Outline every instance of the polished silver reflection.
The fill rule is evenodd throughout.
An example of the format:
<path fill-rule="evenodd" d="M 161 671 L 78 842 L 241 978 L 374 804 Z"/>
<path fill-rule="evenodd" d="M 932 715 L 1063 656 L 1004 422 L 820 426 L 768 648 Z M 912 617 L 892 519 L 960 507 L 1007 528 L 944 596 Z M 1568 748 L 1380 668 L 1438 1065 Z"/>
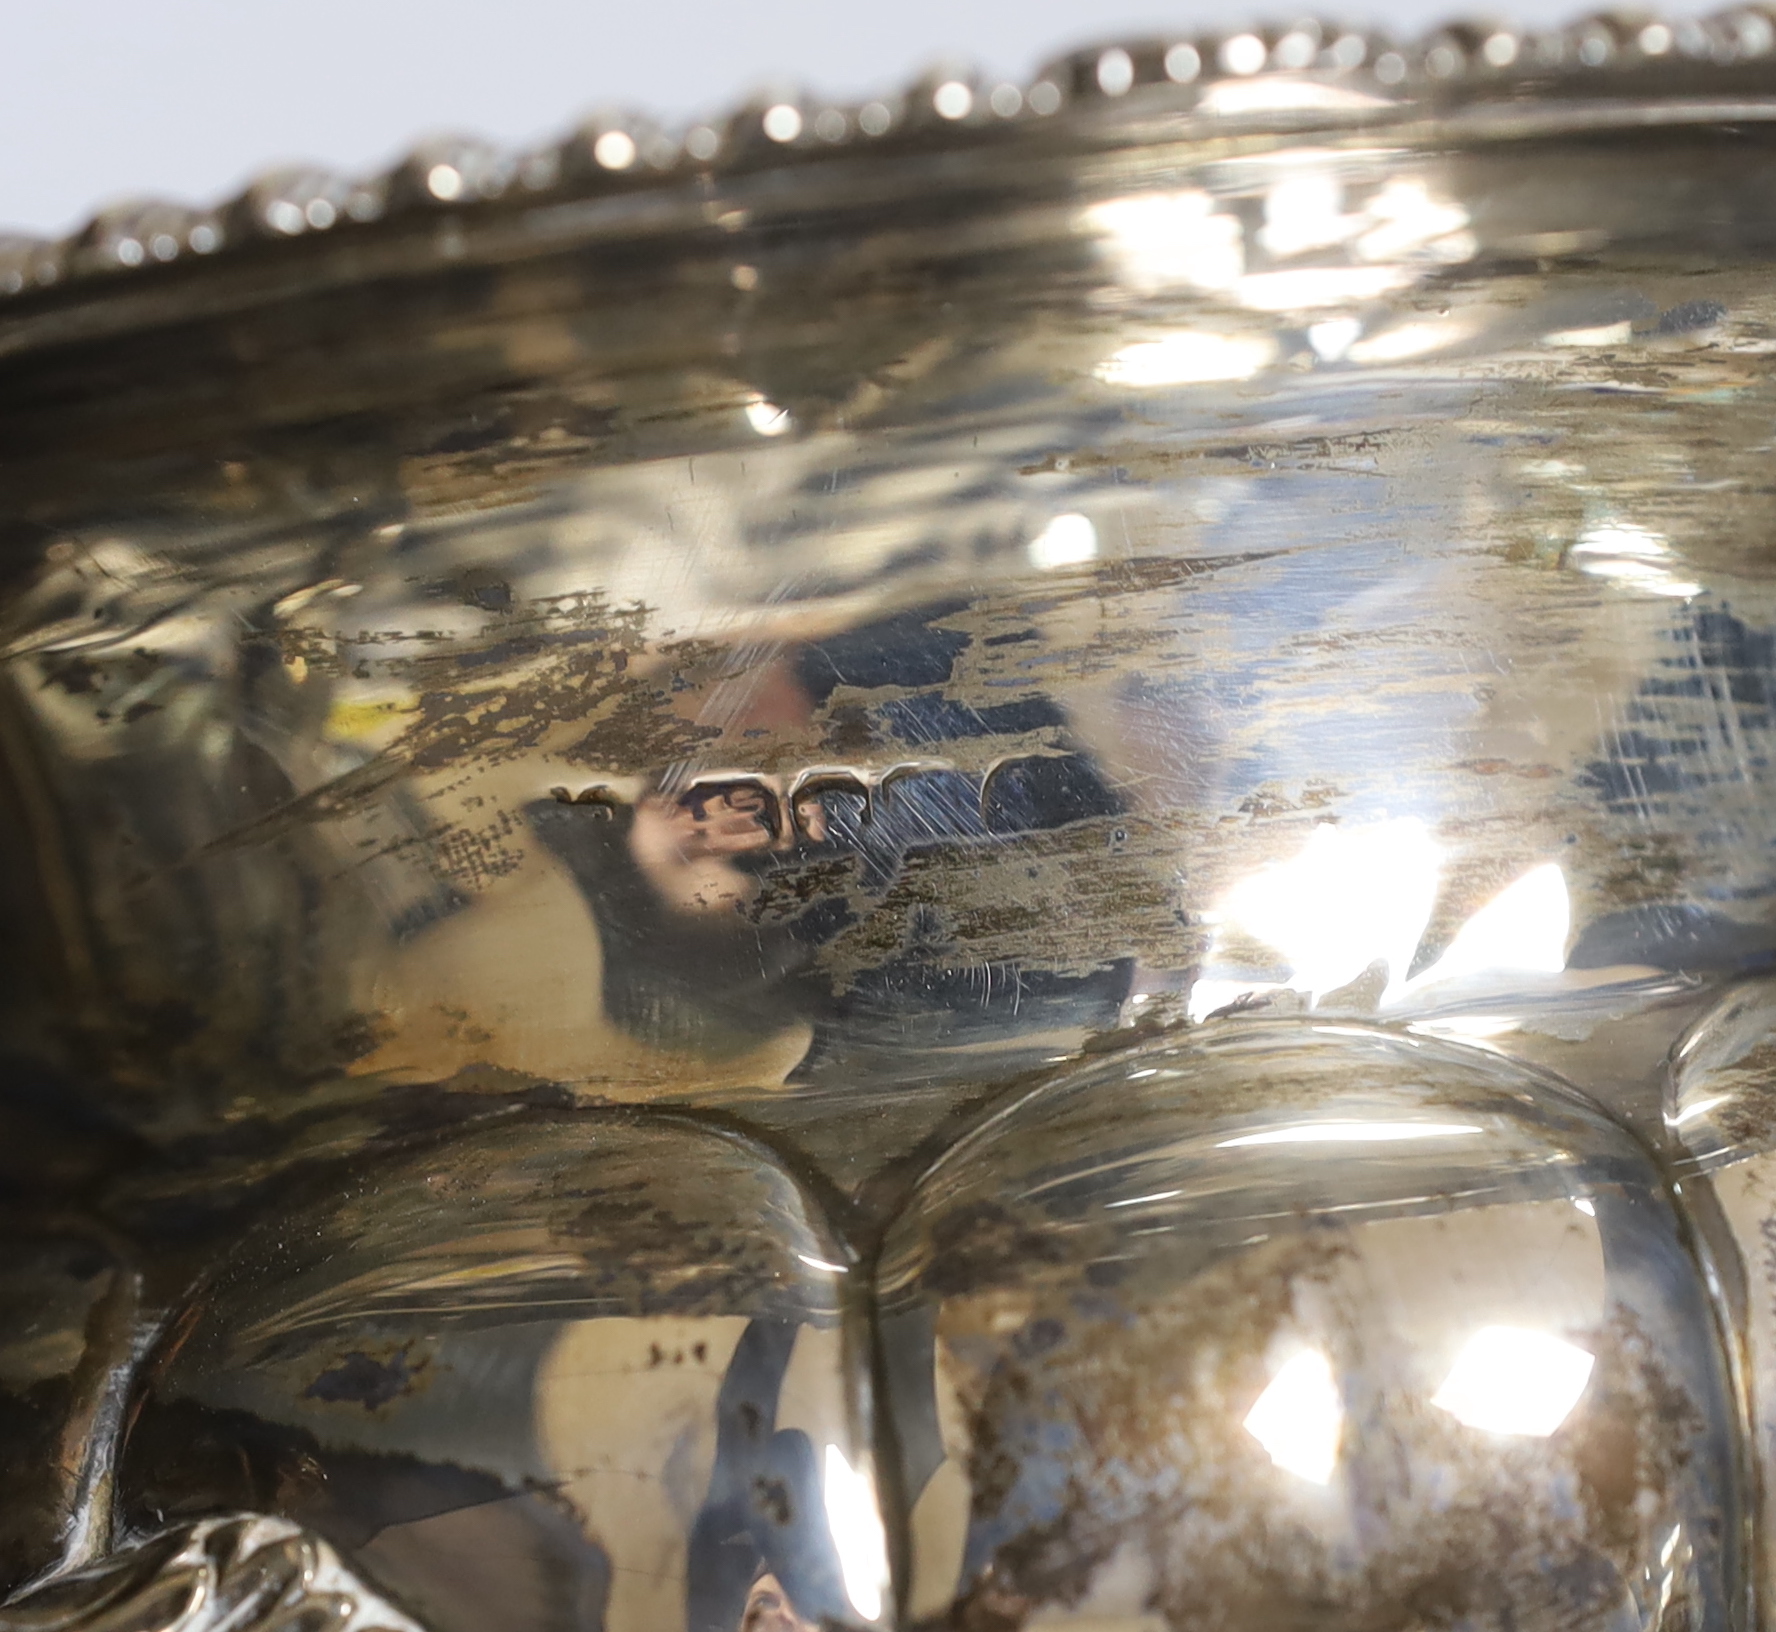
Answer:
<path fill-rule="evenodd" d="M 227 1260 L 173 1323 L 130 1435 L 120 1483 L 125 1514 L 140 1525 L 210 1510 L 224 1491 L 236 1507 L 274 1511 L 325 1535 L 363 1574 L 440 1632 L 499 1624 L 657 1628 L 740 1625 L 762 1580 L 813 1626 L 869 1626 L 885 1617 L 888 1568 L 866 1410 L 854 1380 L 866 1340 L 847 1320 L 847 1256 L 794 1183 L 758 1150 L 690 1127 L 625 1128 L 553 1116 L 459 1139 L 360 1177 L 350 1188 L 272 1217 Z"/>
<path fill-rule="evenodd" d="M 1767 1109 L 1776 692 L 1769 427 L 1776 415 L 1773 19 L 1750 9 L 1683 25 L 1606 18 L 1541 35 L 1453 28 L 1413 48 L 1309 23 L 1083 52 L 1014 87 L 949 73 L 854 109 L 783 96 L 677 134 L 611 115 L 534 154 L 441 140 L 377 179 L 282 172 L 220 211 L 109 210 L 67 243 L 0 245 L 0 1594 L 0 1629 L 424 1627 L 425 1632 L 797 1632 L 898 1627 L 1672 1632 L 1776 1623 L 1776 1339 Z"/>
<path fill-rule="evenodd" d="M 1426 1624 L 1571 1627 L 1728 1624 L 1738 1556 L 1734 1405 L 1703 1288 L 1656 1167 L 1628 1135 L 1555 1081 L 1450 1046 L 1352 1026 L 1216 1023 L 1191 1040 L 1141 1049 L 1031 1092 L 974 1131 L 928 1173 L 889 1236 L 880 1276 L 884 1330 L 905 1382 L 896 1402 L 911 1507 L 914 1611 L 974 1624 L 1127 1624 L 1364 1627 L 1409 1603 Z"/>

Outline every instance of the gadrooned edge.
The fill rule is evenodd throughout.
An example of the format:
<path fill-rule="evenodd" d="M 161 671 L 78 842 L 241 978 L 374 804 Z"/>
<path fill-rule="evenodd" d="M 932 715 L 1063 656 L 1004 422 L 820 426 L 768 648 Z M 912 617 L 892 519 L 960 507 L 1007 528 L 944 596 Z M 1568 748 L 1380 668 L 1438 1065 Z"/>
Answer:
<path fill-rule="evenodd" d="M 342 232 L 406 215 L 631 191 L 685 180 L 753 172 L 860 148 L 961 144 L 1135 97 L 1175 111 L 1218 113 L 1213 89 L 1242 81 L 1300 86 L 1301 94 L 1255 99 L 1273 112 L 1366 111 L 1384 116 L 1458 103 L 1566 95 L 1658 95 L 1755 74 L 1758 91 L 1776 93 L 1776 7 L 1736 7 L 1708 17 L 1667 22 L 1644 14 L 1604 13 L 1546 32 L 1473 22 L 1445 26 L 1408 45 L 1378 33 L 1307 19 L 1281 26 L 1152 38 L 1081 49 L 1054 61 L 1027 82 L 993 81 L 971 72 L 931 72 L 898 93 L 846 104 L 796 95 L 752 100 L 725 117 L 669 127 L 627 112 L 595 114 L 556 143 L 517 152 L 465 137 L 424 143 L 385 171 L 361 179 L 303 167 L 266 172 L 232 199 L 208 209 L 151 199 L 108 207 L 66 238 L 0 236 L 0 304 L 75 283 L 200 259 L 247 247 Z"/>

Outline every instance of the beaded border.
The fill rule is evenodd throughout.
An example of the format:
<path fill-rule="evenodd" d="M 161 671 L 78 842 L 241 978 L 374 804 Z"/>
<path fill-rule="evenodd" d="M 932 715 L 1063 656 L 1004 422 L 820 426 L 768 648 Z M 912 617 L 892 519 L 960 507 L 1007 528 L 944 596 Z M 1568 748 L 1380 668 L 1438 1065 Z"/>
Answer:
<path fill-rule="evenodd" d="M 1642 15 L 1603 13 L 1548 32 L 1461 23 L 1441 28 L 1412 44 L 1316 21 L 1114 44 L 1069 53 L 1024 83 L 990 81 L 970 73 L 933 72 L 896 94 L 843 105 L 797 96 L 753 101 L 724 118 L 672 128 L 626 113 L 595 115 L 558 142 L 522 152 L 463 137 L 427 143 L 379 174 L 357 179 L 318 169 L 285 169 L 262 175 L 231 200 L 205 210 L 154 199 L 110 207 L 61 240 L 0 235 L 0 305 L 73 284 L 207 258 L 241 248 L 340 232 L 427 212 L 595 197 L 696 178 L 751 173 L 861 147 L 950 146 L 1128 101 L 1181 113 L 1261 112 L 1272 116 L 1361 113 L 1380 118 L 1476 103 L 1743 90 L 1744 70 L 1752 69 L 1758 96 L 1776 95 L 1776 3 L 1672 22 Z M 1244 81 L 1255 87 L 1245 101 L 1227 92 Z M 1297 94 L 1276 94 L 1280 80 Z"/>

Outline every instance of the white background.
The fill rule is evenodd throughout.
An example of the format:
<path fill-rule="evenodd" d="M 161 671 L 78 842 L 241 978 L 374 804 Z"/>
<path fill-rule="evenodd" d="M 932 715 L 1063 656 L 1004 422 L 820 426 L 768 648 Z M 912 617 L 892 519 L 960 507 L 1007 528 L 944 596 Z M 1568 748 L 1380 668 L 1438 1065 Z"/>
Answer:
<path fill-rule="evenodd" d="M 891 89 L 939 59 L 1022 77 L 1052 53 L 1086 42 L 1293 14 L 1259 0 L 879 0 L 0 0 L 0 228 L 60 234 L 102 203 L 145 194 L 211 203 L 272 162 L 303 160 L 359 172 L 389 161 L 422 135 L 456 131 L 517 143 L 554 135 L 596 104 L 625 105 L 671 119 L 724 108 L 763 84 L 799 83 L 840 96 Z M 1537 25 L 1568 19 L 1576 8 L 1528 0 L 1348 0 L 1332 14 L 1412 35 L 1447 17 L 1452 5 Z"/>

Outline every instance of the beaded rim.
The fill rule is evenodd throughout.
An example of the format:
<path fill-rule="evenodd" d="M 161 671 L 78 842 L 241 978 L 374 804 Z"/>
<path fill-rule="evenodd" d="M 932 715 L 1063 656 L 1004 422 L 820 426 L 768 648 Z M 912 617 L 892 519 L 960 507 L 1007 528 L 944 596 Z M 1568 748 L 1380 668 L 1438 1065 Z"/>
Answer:
<path fill-rule="evenodd" d="M 668 128 L 641 115 L 597 113 L 554 144 L 516 152 L 466 137 L 425 143 L 384 171 L 359 179 L 320 169 L 280 169 L 255 178 L 236 197 L 207 209 L 152 199 L 108 207 L 63 239 L 0 235 L 0 304 L 119 274 L 137 274 L 261 245 L 352 231 L 401 217 L 629 193 L 697 178 L 748 174 L 864 148 L 955 147 L 1122 103 L 1217 120 L 1254 112 L 1281 129 L 1328 118 L 1381 123 L 1479 105 L 1537 101 L 1753 95 L 1776 115 L 1776 8 L 1776 4 L 1669 22 L 1642 14 L 1601 14 L 1546 32 L 1470 23 L 1444 26 L 1413 43 L 1309 19 L 1278 27 L 1151 38 L 1076 50 L 1047 65 L 1026 83 L 992 81 L 968 72 L 933 72 L 896 94 L 845 104 L 798 96 L 755 100 L 724 117 Z"/>

